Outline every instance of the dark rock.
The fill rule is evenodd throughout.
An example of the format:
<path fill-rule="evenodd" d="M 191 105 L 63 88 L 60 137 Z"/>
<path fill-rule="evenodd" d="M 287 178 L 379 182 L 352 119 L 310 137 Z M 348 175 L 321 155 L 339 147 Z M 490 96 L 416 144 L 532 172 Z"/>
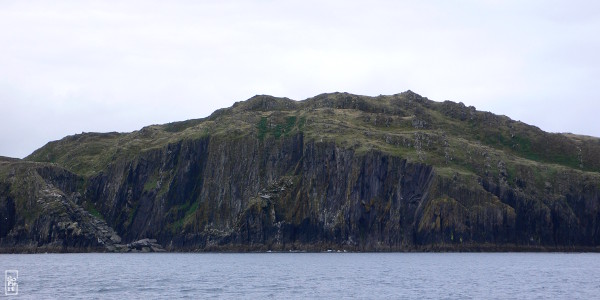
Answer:
<path fill-rule="evenodd" d="M 130 134 L 80 134 L 50 143 L 25 160 L 0 159 L 0 252 L 81 251 L 137 252 L 185 251 L 349 250 L 354 251 L 463 250 L 596 250 L 600 243 L 600 145 L 598 139 L 549 134 L 515 121 L 451 102 L 437 103 L 409 91 L 392 96 L 366 97 L 341 93 L 323 94 L 301 102 L 261 95 L 216 112 L 208 118 L 146 127 Z"/>

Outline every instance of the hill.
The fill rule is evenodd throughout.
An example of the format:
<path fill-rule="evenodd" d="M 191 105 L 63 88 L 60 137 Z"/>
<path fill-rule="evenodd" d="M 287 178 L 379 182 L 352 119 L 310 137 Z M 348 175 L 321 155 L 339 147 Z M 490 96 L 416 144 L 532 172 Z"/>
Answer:
<path fill-rule="evenodd" d="M 132 133 L 83 133 L 49 143 L 23 160 L 0 159 L 0 247 L 1 251 L 98 251 L 153 250 L 161 246 L 173 251 L 193 251 L 308 250 L 341 249 L 357 251 L 488 250 L 597 250 L 600 240 L 600 139 L 570 134 L 546 133 L 536 127 L 450 101 L 436 102 L 409 91 L 395 95 L 371 97 L 342 93 L 324 94 L 300 101 L 261 95 L 217 111 L 207 118 L 145 127 Z M 135 248 L 132 242 L 155 238 L 156 244 Z"/>

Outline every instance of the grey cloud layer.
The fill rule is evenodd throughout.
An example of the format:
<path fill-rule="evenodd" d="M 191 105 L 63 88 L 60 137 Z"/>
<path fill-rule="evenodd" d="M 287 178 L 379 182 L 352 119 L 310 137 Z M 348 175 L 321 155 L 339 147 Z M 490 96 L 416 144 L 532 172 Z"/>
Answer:
<path fill-rule="evenodd" d="M 595 124 L 600 94 L 597 81 L 600 64 L 597 54 L 600 47 L 600 7 L 591 1 L 428 1 L 295 1 L 255 1 L 168 1 L 5 1 L 0 3 L 0 84 L 0 102 L 4 110 L 0 122 L 0 155 L 23 157 L 50 140 L 83 131 L 132 131 L 145 125 L 206 116 L 214 110 L 260 93 L 302 99 L 324 92 L 343 91 L 367 95 L 390 94 L 411 89 L 434 100 L 450 99 L 525 121 L 549 131 L 563 131 L 600 136 L 600 127 Z"/>

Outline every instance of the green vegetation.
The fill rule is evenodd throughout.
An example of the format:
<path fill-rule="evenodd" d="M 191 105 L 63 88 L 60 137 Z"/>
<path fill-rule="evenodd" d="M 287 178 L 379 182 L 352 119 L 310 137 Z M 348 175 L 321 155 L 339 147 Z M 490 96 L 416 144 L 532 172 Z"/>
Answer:
<path fill-rule="evenodd" d="M 286 123 L 284 128 L 284 132 L 288 133 L 292 131 L 292 130 L 296 124 L 297 118 L 296 116 L 288 116 L 286 119 Z"/>
<path fill-rule="evenodd" d="M 103 215 L 99 212 L 93 204 L 88 201 L 86 201 L 83 206 L 85 209 L 87 211 L 92 215 L 97 218 L 104 220 L 104 219 Z"/>
<path fill-rule="evenodd" d="M 258 132 L 258 136 L 259 140 L 263 140 L 268 131 L 267 127 L 267 123 L 268 121 L 266 117 L 261 117 L 261 118 L 258 125 L 257 126 Z"/>
<path fill-rule="evenodd" d="M 286 137 L 293 133 L 296 129 L 300 130 L 300 128 L 304 126 L 305 118 L 302 118 L 302 123 L 298 124 L 297 120 L 297 116 L 286 116 L 285 118 L 277 117 L 270 118 L 268 117 L 262 116 L 256 126 L 258 139 L 262 141 L 268 136 L 275 137 L 273 138 L 278 139 L 282 137 Z"/>
<path fill-rule="evenodd" d="M 158 180 L 159 182 L 158 174 L 155 172 L 148 177 L 144 184 L 144 191 L 146 191 L 148 192 L 156 190 L 158 186 Z"/>
<path fill-rule="evenodd" d="M 274 224 L 286 224 L 313 230 L 313 218 L 332 226 L 357 222 L 354 204 L 368 217 L 357 223 L 359 241 L 365 242 L 372 233 L 397 232 L 397 225 L 423 235 L 426 241 L 455 243 L 474 240 L 495 241 L 495 231 L 522 232 L 517 226 L 535 229 L 560 217 L 560 226 L 594 230 L 588 221 L 579 223 L 589 210 L 584 198 L 571 199 L 597 187 L 600 176 L 600 139 L 569 134 L 551 134 L 529 125 L 451 102 L 438 103 L 408 92 L 390 96 L 369 97 L 338 93 L 320 95 L 300 102 L 267 96 L 259 96 L 217 111 L 208 118 L 148 126 L 131 133 L 82 133 L 49 143 L 22 161 L 0 158 L 0 191 L 14 200 L 20 219 L 18 225 L 27 230 L 47 214 L 66 217 L 80 206 L 97 218 L 104 219 L 118 231 L 163 236 L 173 233 L 185 240 L 218 243 L 212 237 L 225 237 L 234 230 L 241 230 L 236 238 L 249 238 L 251 231 L 273 232 Z M 264 187 L 285 174 L 292 183 Z M 515 221 L 516 210 L 534 212 Z M 419 208 L 405 220 L 404 210 Z M 371 184 L 375 177 L 382 180 L 383 187 Z M 389 191 L 404 185 L 400 193 Z M 549 241 L 560 231 L 550 232 Z M 8 208 L 8 197 L 0 198 Z M 538 233 L 530 235 L 540 241 Z"/>
<path fill-rule="evenodd" d="M 204 120 L 202 119 L 192 119 L 194 120 L 190 120 L 178 122 L 169 123 L 164 125 L 163 127 L 164 131 L 174 133 L 180 132 L 186 129 L 194 126 L 199 124 Z"/>
<path fill-rule="evenodd" d="M 447 101 L 443 103 L 434 102 L 410 92 L 373 98 L 342 93 L 325 94 L 300 102 L 266 96 L 257 96 L 246 102 L 239 103 L 230 108 L 217 111 L 209 118 L 149 126 L 130 134 L 114 133 L 85 133 L 67 137 L 61 140 L 49 143 L 25 159 L 33 161 L 54 162 L 84 177 L 89 177 L 105 169 L 112 163 L 119 160 L 130 161 L 145 151 L 162 148 L 167 145 L 189 139 L 221 137 L 233 139 L 255 137 L 260 141 L 283 138 L 302 132 L 307 140 L 333 142 L 343 147 L 354 149 L 359 154 L 375 150 L 416 161 L 472 173 L 486 172 L 498 177 L 498 162 L 503 161 L 508 169 L 515 170 L 517 165 L 547 164 L 596 172 L 600 171 L 600 160 L 580 158 L 578 149 L 585 149 L 587 154 L 600 152 L 598 139 L 573 135 L 548 134 L 534 127 L 499 116 Z M 145 190 L 156 189 L 156 179 L 146 181 Z"/>
<path fill-rule="evenodd" d="M 137 207 L 134 207 L 129 209 L 127 221 L 126 220 L 125 226 L 129 226 L 132 225 L 133 220 L 137 211 Z"/>
<path fill-rule="evenodd" d="M 173 223 L 168 225 L 169 230 L 173 233 L 177 233 L 194 221 L 194 219 L 198 211 L 199 205 L 199 201 L 193 201 L 187 203 L 183 205 L 177 205 L 170 209 L 170 213 L 179 216 Z"/>

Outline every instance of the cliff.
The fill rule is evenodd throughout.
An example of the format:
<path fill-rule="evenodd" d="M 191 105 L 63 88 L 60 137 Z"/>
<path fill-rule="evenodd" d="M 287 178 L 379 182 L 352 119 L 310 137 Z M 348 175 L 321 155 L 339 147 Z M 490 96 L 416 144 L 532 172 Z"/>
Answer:
<path fill-rule="evenodd" d="M 0 159 L 0 252 L 68 251 L 129 251 L 142 249 L 159 251 L 161 246 L 170 251 L 239 251 L 343 249 L 353 251 L 434 251 L 578 250 L 597 251 L 600 241 L 600 139 L 569 134 L 550 134 L 529 125 L 449 101 L 435 102 L 409 91 L 391 96 L 369 97 L 342 93 L 324 94 L 302 101 L 266 96 L 258 96 L 217 111 L 207 118 L 146 127 L 133 133 L 85 133 L 49 143 L 23 160 Z"/>

